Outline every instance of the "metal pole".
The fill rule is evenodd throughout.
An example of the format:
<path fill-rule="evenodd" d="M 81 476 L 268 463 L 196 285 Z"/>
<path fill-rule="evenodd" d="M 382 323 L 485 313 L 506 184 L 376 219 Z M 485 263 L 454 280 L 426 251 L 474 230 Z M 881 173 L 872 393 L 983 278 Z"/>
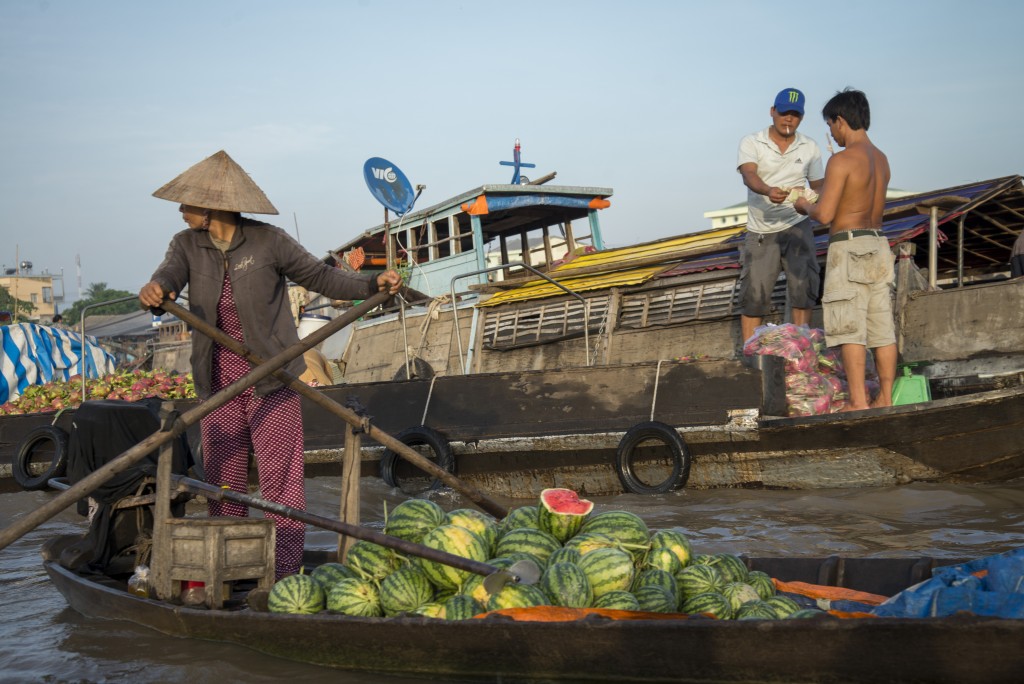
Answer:
<path fill-rule="evenodd" d="M 87 305 L 82 308 L 80 323 L 80 334 L 82 346 L 82 350 L 79 361 L 79 369 L 82 385 L 82 402 L 87 400 L 86 376 L 85 367 L 85 357 L 88 350 L 88 344 L 85 333 L 85 315 L 87 310 L 101 306 L 110 305 L 137 299 L 137 295 L 133 295 Z"/>
<path fill-rule="evenodd" d="M 477 574 L 488 576 L 497 573 L 499 569 L 486 563 L 472 560 L 384 534 L 371 528 L 349 524 L 269 501 L 230 490 L 217 487 L 176 474 L 172 479 L 177 483 L 179 491 L 187 491 L 221 501 L 231 501 L 269 512 L 277 514 L 347 536 L 368 541 L 408 554 Z M 512 576 L 511 581 L 519 581 L 519 578 Z"/>
<path fill-rule="evenodd" d="M 929 277 L 929 289 L 933 290 L 937 289 L 937 255 L 938 207 L 934 205 L 930 207 L 930 219 L 928 245 L 929 245 L 928 263 Z"/>
<path fill-rule="evenodd" d="M 958 289 L 964 286 L 963 278 L 964 258 L 964 224 L 966 217 L 966 212 L 960 216 L 958 224 L 958 241 L 957 264 L 957 277 Z"/>

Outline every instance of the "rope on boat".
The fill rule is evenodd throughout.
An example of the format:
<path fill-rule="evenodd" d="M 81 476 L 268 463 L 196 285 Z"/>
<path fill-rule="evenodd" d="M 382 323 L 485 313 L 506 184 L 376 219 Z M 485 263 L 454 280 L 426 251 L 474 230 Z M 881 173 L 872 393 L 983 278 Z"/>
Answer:
<path fill-rule="evenodd" d="M 664 360 L 663 359 L 659 359 L 657 367 L 651 407 L 650 420 L 654 422 L 655 409 L 657 397 L 659 381 L 660 379 L 660 369 Z"/>
<path fill-rule="evenodd" d="M 421 421 L 420 425 L 426 425 L 426 419 L 430 403 L 435 382 L 438 376 L 434 375 L 431 380 Z"/>

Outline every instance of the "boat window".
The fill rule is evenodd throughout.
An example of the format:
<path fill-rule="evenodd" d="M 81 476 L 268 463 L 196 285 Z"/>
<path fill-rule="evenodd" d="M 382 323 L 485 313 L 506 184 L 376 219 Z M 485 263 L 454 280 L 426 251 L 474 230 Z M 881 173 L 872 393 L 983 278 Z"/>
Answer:
<path fill-rule="evenodd" d="M 462 211 L 451 218 L 456 228 L 456 233 L 459 237 L 460 247 L 460 252 L 467 252 L 473 250 L 473 237 L 470 216 Z"/>
<path fill-rule="evenodd" d="M 484 323 L 484 346 L 490 349 L 503 350 L 548 343 L 583 336 L 585 323 L 591 335 L 605 327 L 609 303 L 609 295 L 587 298 L 588 317 L 585 312 L 584 304 L 575 298 L 541 304 L 534 304 L 511 309 L 500 307 L 496 310 L 488 311 Z"/>
<path fill-rule="evenodd" d="M 683 323 L 699 320 L 711 320 L 731 316 L 739 311 L 739 297 L 738 278 L 730 278 L 685 284 L 672 288 L 636 292 L 623 295 L 617 327 L 634 329 Z M 772 294 L 772 312 L 784 313 L 786 298 L 785 277 L 779 279 Z"/>
<path fill-rule="evenodd" d="M 453 253 L 452 246 L 450 240 L 451 234 L 449 218 L 444 218 L 433 222 L 433 238 L 434 248 L 432 252 L 433 259 L 443 258 L 449 256 Z"/>

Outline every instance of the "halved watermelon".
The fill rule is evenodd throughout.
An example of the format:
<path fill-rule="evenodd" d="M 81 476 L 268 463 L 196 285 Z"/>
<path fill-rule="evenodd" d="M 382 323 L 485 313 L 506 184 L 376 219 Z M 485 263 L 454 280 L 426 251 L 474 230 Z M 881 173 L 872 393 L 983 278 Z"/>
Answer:
<path fill-rule="evenodd" d="M 593 503 L 584 499 L 580 499 L 577 493 L 572 490 L 564 488 L 549 488 L 543 490 L 540 495 L 539 520 L 541 529 L 549 533 L 563 543 L 577 533 L 594 507 Z"/>

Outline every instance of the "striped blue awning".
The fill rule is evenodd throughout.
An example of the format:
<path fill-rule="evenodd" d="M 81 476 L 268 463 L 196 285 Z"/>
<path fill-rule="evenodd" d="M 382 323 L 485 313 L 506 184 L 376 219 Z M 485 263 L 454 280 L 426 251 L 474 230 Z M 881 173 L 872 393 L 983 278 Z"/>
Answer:
<path fill-rule="evenodd" d="M 54 381 L 65 381 L 80 372 L 79 364 L 83 357 L 83 346 L 81 334 L 73 331 L 30 323 L 0 326 L 0 344 L 2 348 L 0 359 L 0 404 L 16 399 L 31 385 L 41 385 Z M 115 372 L 115 357 L 99 346 L 95 337 L 86 336 L 84 347 L 84 371 L 87 378 L 97 378 Z"/>

